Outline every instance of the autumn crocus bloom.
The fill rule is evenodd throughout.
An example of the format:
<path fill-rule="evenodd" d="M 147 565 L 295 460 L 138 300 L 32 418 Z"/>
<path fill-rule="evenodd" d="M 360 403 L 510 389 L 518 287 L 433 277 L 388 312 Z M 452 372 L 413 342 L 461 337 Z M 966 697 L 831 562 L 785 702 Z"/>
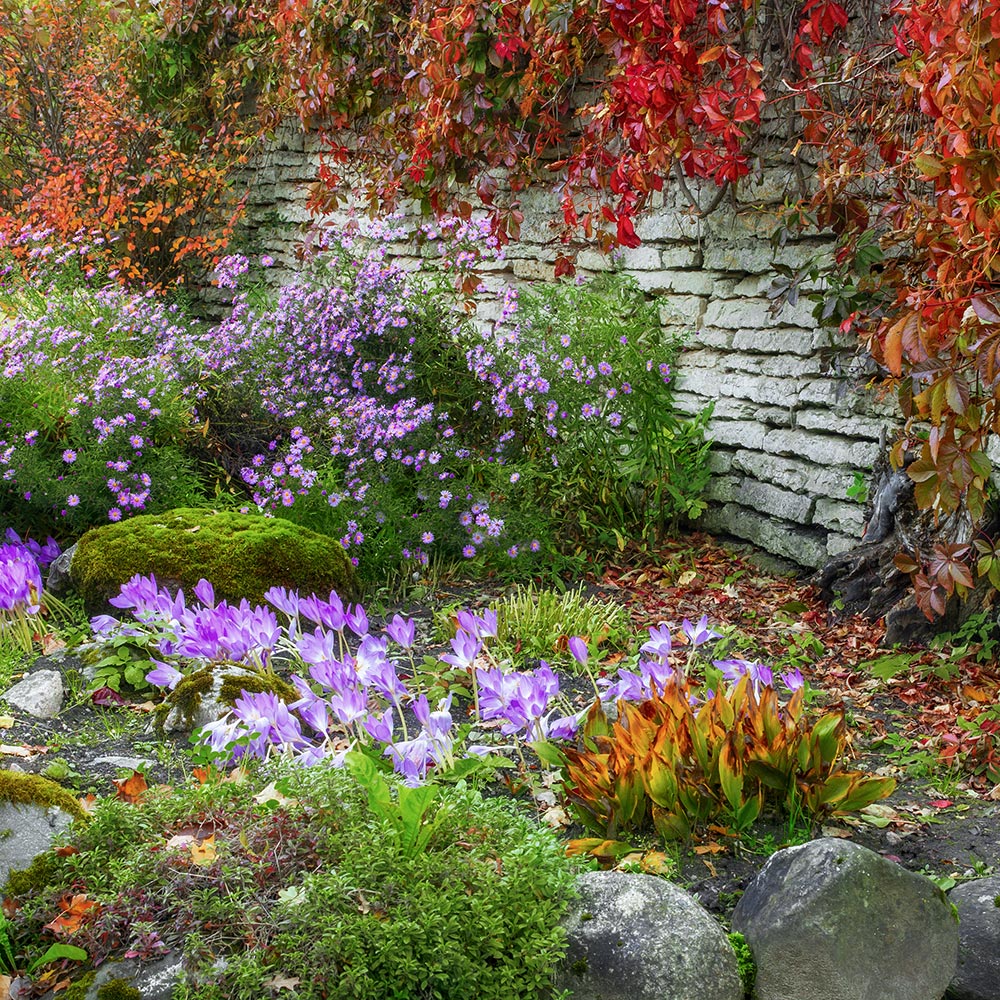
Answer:
<path fill-rule="evenodd" d="M 682 622 L 682 629 L 692 646 L 697 647 L 710 640 L 720 638 L 721 634 L 712 630 L 708 626 L 708 619 L 707 614 L 701 617 L 697 625 L 693 625 L 686 617 Z"/>

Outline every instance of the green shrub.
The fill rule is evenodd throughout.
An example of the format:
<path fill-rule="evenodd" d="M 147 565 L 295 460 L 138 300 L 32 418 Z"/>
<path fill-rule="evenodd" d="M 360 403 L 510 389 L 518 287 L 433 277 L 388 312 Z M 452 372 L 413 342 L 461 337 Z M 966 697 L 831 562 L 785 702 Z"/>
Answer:
<path fill-rule="evenodd" d="M 83 893 L 102 904 L 73 937 L 97 963 L 129 951 L 151 958 L 165 947 L 184 949 L 189 965 L 201 973 L 181 993 L 190 1000 L 257 1000 L 265 983 L 292 977 L 299 998 L 491 998 L 511 1000 L 549 996 L 551 971 L 563 952 L 561 920 L 575 871 L 552 835 L 505 800 L 487 800 L 463 784 L 440 786 L 421 821 L 432 831 L 422 851 L 403 850 L 385 813 L 373 810 L 365 793 L 347 771 L 317 765 L 278 779 L 267 794 L 254 796 L 266 779 L 237 783 L 222 780 L 176 790 L 151 790 L 142 804 L 102 801 L 89 827 L 73 837 L 79 853 L 54 858 L 45 886 L 16 914 L 22 941 L 39 935 L 66 892 Z M 221 974 L 216 963 L 221 956 L 228 964 Z"/>

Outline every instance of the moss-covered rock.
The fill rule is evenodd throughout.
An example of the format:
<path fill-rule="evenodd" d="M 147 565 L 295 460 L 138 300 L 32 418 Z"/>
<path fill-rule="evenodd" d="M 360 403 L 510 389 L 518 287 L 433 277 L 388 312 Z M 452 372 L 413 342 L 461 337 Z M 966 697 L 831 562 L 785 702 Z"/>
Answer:
<path fill-rule="evenodd" d="M 93 529 L 80 538 L 71 566 L 71 578 L 90 615 L 108 611 L 107 603 L 134 574 L 154 575 L 159 583 L 184 589 L 188 594 L 201 577 L 211 581 L 218 600 L 262 602 L 264 593 L 273 585 L 326 596 L 333 590 L 346 599 L 357 597 L 356 575 L 343 548 L 337 540 L 300 527 L 283 519 L 224 511 L 179 509 L 156 515 L 144 515 Z"/>
<path fill-rule="evenodd" d="M 191 730 L 210 724 L 232 707 L 245 691 L 249 693 L 271 692 L 289 704 L 299 699 L 300 695 L 294 685 L 271 671 L 254 672 L 238 666 L 214 663 L 184 677 L 157 707 L 154 713 L 154 729 L 160 734 Z"/>
<path fill-rule="evenodd" d="M 88 817 L 78 800 L 68 791 L 56 783 L 42 776 L 0 769 L 0 802 L 7 802 L 20 806 L 33 805 L 45 807 L 57 807 L 75 819 L 86 821 Z"/>

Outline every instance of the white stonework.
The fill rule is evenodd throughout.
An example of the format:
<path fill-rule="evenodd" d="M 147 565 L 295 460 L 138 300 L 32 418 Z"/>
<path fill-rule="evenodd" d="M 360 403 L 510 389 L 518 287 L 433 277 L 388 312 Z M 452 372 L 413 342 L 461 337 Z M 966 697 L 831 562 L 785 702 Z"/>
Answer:
<path fill-rule="evenodd" d="M 590 246 L 578 253 L 578 265 L 583 275 L 623 266 L 657 303 L 664 332 L 684 334 L 690 347 L 676 372 L 677 406 L 692 414 L 714 401 L 712 469 L 718 475 L 708 492 L 711 503 L 702 523 L 709 529 L 737 535 L 802 566 L 813 567 L 861 539 L 863 509 L 845 493 L 857 472 L 868 474 L 883 435 L 893 436 L 893 400 L 878 401 L 858 387 L 867 377 L 850 375 L 853 355 L 850 343 L 814 323 L 812 302 L 805 297 L 775 312 L 768 296 L 776 261 L 796 268 L 829 253 L 830 242 L 814 232 L 775 250 L 769 240 L 789 180 L 782 171 L 766 170 L 741 193 L 750 208 L 737 211 L 726 205 L 707 219 L 696 218 L 675 192 L 665 189 L 657 210 L 637 221 L 635 230 L 644 243 L 609 258 Z M 304 205 L 316 161 L 316 142 L 288 128 L 255 171 L 249 209 L 253 237 L 283 266 L 293 266 L 298 227 L 311 219 Z M 521 240 L 508 248 L 507 260 L 486 269 L 487 286 L 551 279 L 557 248 L 550 223 L 558 214 L 557 199 L 546 191 L 529 191 L 520 199 L 525 216 Z M 409 267 L 420 263 L 414 248 L 400 243 L 396 255 Z M 496 319 L 497 308 L 484 302 L 478 317 Z M 324 221 L 336 223 L 347 219 L 343 212 Z M 706 186 L 699 195 L 703 203 L 711 199 Z"/>

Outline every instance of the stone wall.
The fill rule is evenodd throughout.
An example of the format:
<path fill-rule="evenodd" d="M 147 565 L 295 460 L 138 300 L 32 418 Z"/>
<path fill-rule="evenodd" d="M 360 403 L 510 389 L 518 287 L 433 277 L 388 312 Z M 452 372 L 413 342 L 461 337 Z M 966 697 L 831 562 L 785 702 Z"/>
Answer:
<path fill-rule="evenodd" d="M 786 197 L 789 171 L 778 166 L 753 179 L 740 194 L 747 207 L 721 206 L 705 218 L 696 217 L 684 192 L 670 191 L 635 228 L 644 245 L 612 260 L 585 248 L 577 260 L 583 275 L 617 265 L 625 268 L 658 303 L 663 327 L 684 330 L 689 342 L 677 377 L 677 405 L 691 414 L 714 401 L 711 506 L 699 523 L 709 531 L 732 534 L 803 567 L 816 567 L 859 541 L 863 527 L 863 506 L 846 494 L 857 473 L 867 474 L 879 451 L 879 439 L 892 424 L 892 406 L 879 403 L 862 389 L 849 342 L 837 343 L 829 330 L 818 329 L 805 299 L 772 315 L 766 292 L 774 276 L 773 261 L 797 266 L 828 251 L 829 243 L 819 235 L 803 237 L 774 251 L 769 238 L 778 223 L 776 210 Z M 312 137 L 288 129 L 255 166 L 249 215 L 252 242 L 291 268 L 302 227 L 314 221 L 305 207 L 308 185 L 315 172 L 317 150 Z M 550 220 L 558 216 L 552 195 L 534 190 L 521 199 L 525 218 L 520 242 L 507 248 L 506 260 L 485 276 L 493 289 L 509 281 L 551 280 L 557 251 Z M 416 265 L 412 246 L 399 245 L 400 259 Z M 481 321 L 494 319 L 487 301 L 478 312 Z M 335 224 L 349 217 L 345 214 L 324 220 Z"/>

